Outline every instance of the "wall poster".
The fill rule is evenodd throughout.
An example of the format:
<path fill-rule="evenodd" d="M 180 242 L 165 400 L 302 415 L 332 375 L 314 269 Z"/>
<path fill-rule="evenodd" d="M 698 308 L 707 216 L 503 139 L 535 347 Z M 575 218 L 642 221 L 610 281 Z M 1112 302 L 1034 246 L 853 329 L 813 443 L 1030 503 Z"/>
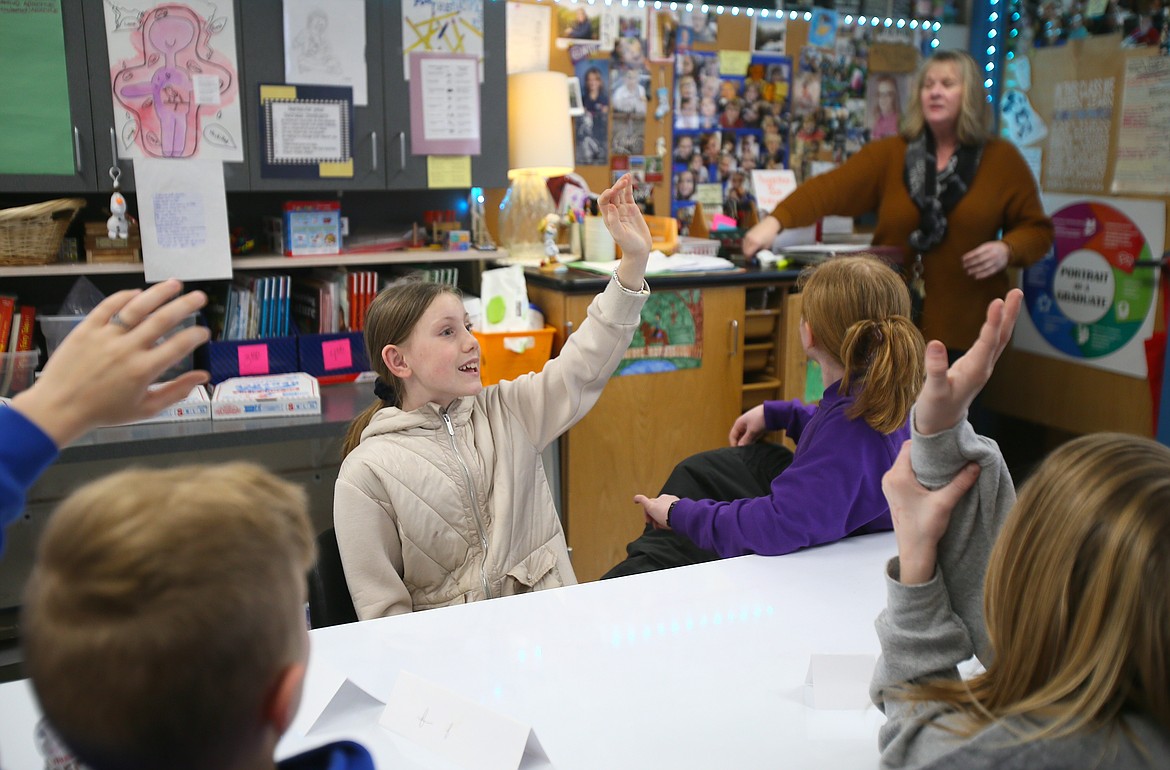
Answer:
<path fill-rule="evenodd" d="M 196 158 L 243 162 L 243 153 L 233 1 L 154 4 L 137 0 L 104 4 L 118 158 Z"/>
<path fill-rule="evenodd" d="M 1021 313 L 1013 339 L 1018 349 L 1139 378 L 1148 376 L 1144 344 L 1153 331 L 1158 271 L 1148 266 L 1162 255 L 1165 226 L 1164 202 L 1046 194 L 1043 201 L 1055 228 L 1054 247 L 1044 259 L 1020 273 L 1026 312 Z"/>
<path fill-rule="evenodd" d="M 639 328 L 616 371 L 614 376 L 655 373 L 700 368 L 702 362 L 703 310 L 701 289 L 677 291 L 659 291 L 651 294 L 642 310 Z"/>

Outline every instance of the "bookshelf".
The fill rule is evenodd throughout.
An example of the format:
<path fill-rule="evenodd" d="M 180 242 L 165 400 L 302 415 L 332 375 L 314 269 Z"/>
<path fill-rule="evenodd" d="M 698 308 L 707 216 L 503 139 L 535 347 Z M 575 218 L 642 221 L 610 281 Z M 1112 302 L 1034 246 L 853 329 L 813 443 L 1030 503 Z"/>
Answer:
<path fill-rule="evenodd" d="M 465 251 L 451 251 L 424 249 L 412 249 L 395 251 L 298 257 L 287 257 L 271 253 L 232 258 L 233 270 L 275 270 L 346 266 L 404 264 L 485 260 L 496 260 L 509 256 L 505 250 L 481 251 L 473 249 Z M 96 263 L 78 262 L 28 266 L 0 266 L 0 278 L 114 274 L 129 275 L 144 273 L 143 263 Z"/>

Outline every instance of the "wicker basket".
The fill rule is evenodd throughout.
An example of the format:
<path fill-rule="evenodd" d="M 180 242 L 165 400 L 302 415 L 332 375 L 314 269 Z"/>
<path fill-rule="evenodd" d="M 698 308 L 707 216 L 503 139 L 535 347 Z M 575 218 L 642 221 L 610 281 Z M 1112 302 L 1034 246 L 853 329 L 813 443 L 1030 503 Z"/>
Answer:
<path fill-rule="evenodd" d="M 26 206 L 0 210 L 0 265 L 41 265 L 56 261 L 63 238 L 77 212 L 86 205 L 86 200 L 78 198 L 52 200 Z"/>

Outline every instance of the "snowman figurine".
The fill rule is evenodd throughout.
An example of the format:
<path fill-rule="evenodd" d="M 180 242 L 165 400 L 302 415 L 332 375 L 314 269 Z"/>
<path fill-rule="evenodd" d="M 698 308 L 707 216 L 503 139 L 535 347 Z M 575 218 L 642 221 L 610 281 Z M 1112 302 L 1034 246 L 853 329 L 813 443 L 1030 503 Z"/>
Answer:
<path fill-rule="evenodd" d="M 554 213 L 546 216 L 542 223 L 543 235 L 543 241 L 545 257 L 549 260 L 553 260 L 558 256 L 559 248 L 556 241 L 561 221 L 561 217 Z"/>
<path fill-rule="evenodd" d="M 108 238 L 127 240 L 129 232 L 129 224 L 126 216 L 127 206 L 125 198 L 120 192 L 115 191 L 111 196 L 110 203 L 111 216 L 107 220 Z"/>

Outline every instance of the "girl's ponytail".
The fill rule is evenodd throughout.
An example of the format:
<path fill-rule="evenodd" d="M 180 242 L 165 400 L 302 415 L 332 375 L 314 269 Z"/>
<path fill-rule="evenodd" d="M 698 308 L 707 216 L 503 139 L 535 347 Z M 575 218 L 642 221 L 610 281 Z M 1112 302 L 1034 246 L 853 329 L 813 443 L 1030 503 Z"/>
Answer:
<path fill-rule="evenodd" d="M 858 385 L 855 402 L 846 413 L 851 419 L 862 418 L 874 429 L 884 434 L 890 434 L 904 425 L 924 380 L 924 342 L 921 334 L 907 316 L 891 315 L 880 319 L 861 320 L 851 325 L 846 332 L 841 349 L 841 360 L 845 367 L 840 390 L 848 392 L 851 382 Z"/>

